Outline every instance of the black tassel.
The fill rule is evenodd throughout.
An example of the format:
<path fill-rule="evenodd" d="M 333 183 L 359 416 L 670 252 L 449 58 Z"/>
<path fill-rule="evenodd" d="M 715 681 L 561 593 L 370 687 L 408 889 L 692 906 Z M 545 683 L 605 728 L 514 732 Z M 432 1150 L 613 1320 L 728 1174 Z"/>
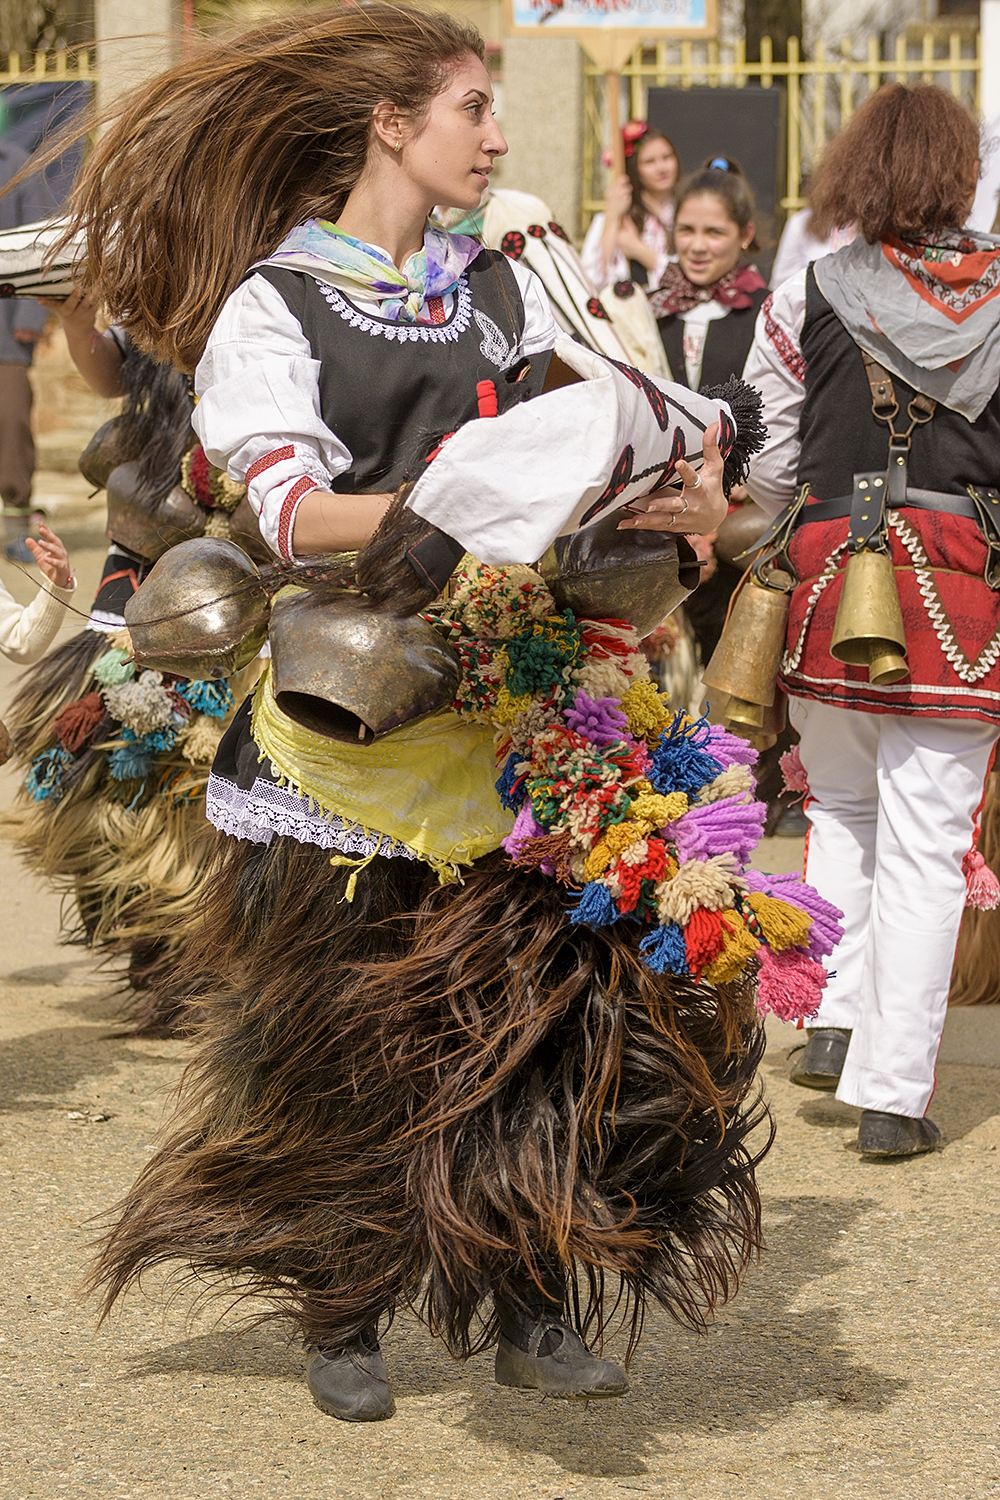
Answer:
<path fill-rule="evenodd" d="M 762 398 L 756 388 L 734 377 L 722 385 L 702 388 L 699 393 L 713 400 L 724 401 L 730 408 L 736 428 L 736 438 L 724 462 L 723 487 L 727 498 L 735 486 L 744 484 L 748 476 L 750 458 L 761 450 L 767 437 L 767 429 L 762 419 Z"/>

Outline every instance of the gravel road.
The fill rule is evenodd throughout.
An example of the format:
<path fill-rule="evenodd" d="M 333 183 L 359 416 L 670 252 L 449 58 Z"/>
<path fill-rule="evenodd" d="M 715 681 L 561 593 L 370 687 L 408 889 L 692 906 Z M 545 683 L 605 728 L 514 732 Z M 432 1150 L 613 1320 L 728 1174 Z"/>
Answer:
<path fill-rule="evenodd" d="M 238 1316 L 183 1294 L 163 1309 L 155 1278 L 100 1330 L 79 1288 L 95 1217 L 112 1204 L 145 1162 L 185 1057 L 182 1043 L 114 1040 L 115 1000 L 108 980 L 80 950 L 57 946 L 58 904 L 0 845 L 0 1209 L 3 1232 L 0 1339 L 0 1498 L 100 1496 L 100 1500 L 272 1500 L 630 1500 L 717 1500 L 721 1497 L 919 1500 L 1000 1495 L 997 1236 L 1000 1229 L 1000 1008 L 951 1015 L 932 1112 L 947 1141 L 940 1154 L 897 1164 L 866 1164 L 851 1149 L 857 1112 L 784 1081 L 791 1029 L 774 1025 L 761 1079 L 777 1120 L 777 1142 L 762 1172 L 768 1245 L 741 1292 L 702 1337 L 652 1317 L 632 1370 L 632 1394 L 618 1402 L 573 1409 L 493 1386 L 488 1356 L 457 1365 L 411 1319 L 400 1318 L 385 1344 L 399 1413 L 390 1423 L 354 1428 L 322 1416 L 302 1385 L 303 1356 L 285 1326 L 241 1334 Z M 52 511 L 78 553 L 85 599 L 100 562 L 99 532 L 78 484 L 51 477 Z M 798 848 L 775 840 L 762 857 L 764 867 L 793 866 Z M 0 576 L 24 600 L 31 586 L 4 564 Z M 10 799 L 14 780 L 0 772 L 0 805 Z M 0 689 L 5 699 L 15 673 L 2 665 Z"/>

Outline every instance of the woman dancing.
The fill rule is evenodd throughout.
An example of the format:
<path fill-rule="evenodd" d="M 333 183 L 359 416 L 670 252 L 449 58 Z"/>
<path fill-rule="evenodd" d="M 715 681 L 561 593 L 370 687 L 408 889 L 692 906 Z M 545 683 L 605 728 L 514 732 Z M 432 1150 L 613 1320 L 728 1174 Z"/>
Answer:
<path fill-rule="evenodd" d="M 344 1420 L 380 1420 L 394 1409 L 376 1330 L 397 1306 L 413 1306 L 458 1355 L 498 1339 L 497 1379 L 563 1397 L 614 1397 L 628 1388 L 624 1371 L 588 1350 L 579 1334 L 604 1329 L 604 1276 L 622 1283 L 636 1339 L 649 1296 L 696 1327 L 732 1288 L 759 1238 L 751 1131 L 762 1115 L 749 1095 L 761 1044 L 750 971 L 818 980 L 823 921 L 744 869 L 760 823 L 741 741 L 669 713 L 650 683 L 635 631 L 618 621 L 578 621 L 529 567 L 466 567 L 452 598 L 431 603 L 462 553 L 404 504 L 439 465 L 480 458 L 476 484 L 438 486 L 437 502 L 506 543 L 482 499 L 521 455 L 526 398 L 539 403 L 556 333 L 534 275 L 471 239 L 427 226 L 433 205 L 473 210 L 504 147 L 478 33 L 448 17 L 368 4 L 272 24 L 208 51 L 136 94 L 92 153 L 75 197 L 72 226 L 88 234 L 87 279 L 136 341 L 197 374 L 196 424 L 210 458 L 246 484 L 265 539 L 315 587 L 331 553 L 356 584 L 353 595 L 288 595 L 275 602 L 272 641 L 291 607 L 317 609 L 307 672 L 352 674 L 378 698 L 401 681 L 389 652 L 330 651 L 328 629 L 345 604 L 386 640 L 422 605 L 462 665 L 450 706 L 369 744 L 363 719 L 351 744 L 304 727 L 281 708 L 277 661 L 218 749 L 208 813 L 224 833 L 202 921 L 188 933 L 182 968 L 213 974 L 175 1127 L 122 1205 L 94 1276 L 108 1306 L 153 1263 L 180 1262 L 200 1281 L 260 1294 L 297 1322 L 311 1351 L 308 1386 L 321 1409 Z M 654 382 L 567 343 L 567 358 L 590 361 L 595 381 L 656 434 L 657 473 L 684 484 L 647 495 L 626 529 L 708 531 L 721 519 L 740 444 L 729 407 Z M 639 492 L 629 476 L 649 463 L 631 431 L 595 508 Z M 557 463 L 512 487 L 529 532 L 560 473 Z M 551 435 L 562 453 L 594 444 L 583 426 Z M 486 449 L 510 428 L 511 451 Z"/>

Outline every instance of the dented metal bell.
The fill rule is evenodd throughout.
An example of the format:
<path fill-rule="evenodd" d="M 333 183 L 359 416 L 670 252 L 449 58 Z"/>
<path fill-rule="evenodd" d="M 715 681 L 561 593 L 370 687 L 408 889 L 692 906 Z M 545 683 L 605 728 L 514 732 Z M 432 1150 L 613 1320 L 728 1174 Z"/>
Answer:
<path fill-rule="evenodd" d="M 308 592 L 276 598 L 270 628 L 273 691 L 279 708 L 297 723 L 325 737 L 347 743 L 366 743 L 447 706 L 455 698 L 462 677 L 458 656 L 432 625 L 419 617 L 398 618 L 360 605 L 357 594 L 330 595 Z"/>
<path fill-rule="evenodd" d="M 140 465 L 134 461 L 118 465 L 107 478 L 107 534 L 110 540 L 145 559 L 155 561 L 180 542 L 199 537 L 205 532 L 208 515 L 178 484 L 161 500 L 152 506 L 144 499 L 138 478 Z"/>
<path fill-rule="evenodd" d="M 684 536 L 643 529 L 618 530 L 620 511 L 569 536 L 557 538 L 537 566 L 560 610 L 569 607 L 578 618 L 627 620 L 642 638 L 650 633 L 692 593 L 700 581 L 700 569 L 695 552 Z"/>
<path fill-rule="evenodd" d="M 235 542 L 208 536 L 181 542 L 160 559 L 124 609 L 136 664 L 192 679 L 220 679 L 239 671 L 257 655 L 267 635 L 270 602 L 254 563 Z"/>

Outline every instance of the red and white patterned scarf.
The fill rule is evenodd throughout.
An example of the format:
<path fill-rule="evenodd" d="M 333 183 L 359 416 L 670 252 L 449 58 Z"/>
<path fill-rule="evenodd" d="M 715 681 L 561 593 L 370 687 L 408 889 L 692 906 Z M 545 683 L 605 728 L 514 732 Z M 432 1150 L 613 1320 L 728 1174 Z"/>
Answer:
<path fill-rule="evenodd" d="M 714 300 L 729 308 L 741 309 L 752 306 L 752 293 L 766 285 L 755 266 L 735 267 L 712 285 L 700 286 L 691 282 L 676 262 L 671 262 L 665 269 L 660 286 L 649 294 L 650 305 L 656 319 L 685 312 L 699 304 Z"/>

